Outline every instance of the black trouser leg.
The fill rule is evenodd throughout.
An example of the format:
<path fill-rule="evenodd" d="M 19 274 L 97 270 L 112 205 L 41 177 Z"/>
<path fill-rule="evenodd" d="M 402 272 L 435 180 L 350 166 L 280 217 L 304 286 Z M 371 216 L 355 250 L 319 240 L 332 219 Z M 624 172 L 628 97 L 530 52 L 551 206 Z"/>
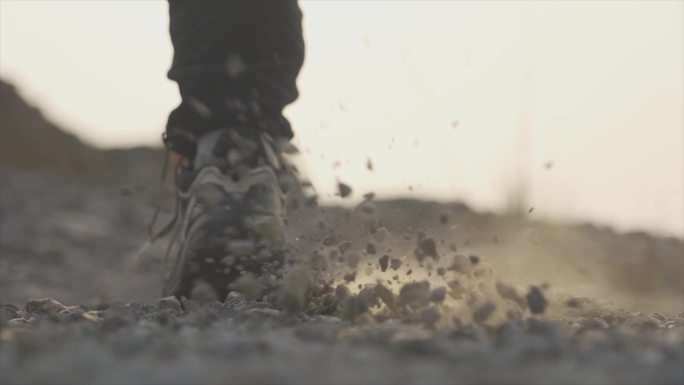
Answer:
<path fill-rule="evenodd" d="M 203 134 L 222 127 L 240 127 L 245 135 L 252 136 L 265 131 L 276 137 L 293 137 L 290 125 L 282 114 L 283 108 L 297 98 L 296 78 L 303 62 L 304 48 L 301 23 L 302 15 L 295 0 L 249 1 L 193 1 L 169 0 L 170 30 L 174 51 L 173 64 L 167 76 L 178 83 L 182 100 L 181 104 L 170 114 L 165 133 L 165 144 L 172 150 L 190 157 L 194 156 L 196 139 Z"/>

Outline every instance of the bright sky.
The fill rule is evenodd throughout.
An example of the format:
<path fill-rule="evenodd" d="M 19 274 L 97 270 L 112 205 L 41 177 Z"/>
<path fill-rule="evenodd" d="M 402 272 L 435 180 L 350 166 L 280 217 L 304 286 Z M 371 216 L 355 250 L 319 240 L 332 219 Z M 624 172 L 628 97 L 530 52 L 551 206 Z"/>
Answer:
<path fill-rule="evenodd" d="M 397 1 L 301 1 L 308 55 L 299 80 L 301 98 L 285 111 L 296 129 L 298 145 L 306 150 L 302 160 L 324 198 L 332 202 L 336 177 L 354 185 L 357 197 L 370 190 L 383 195 L 426 196 L 444 200 L 463 199 L 480 209 L 502 209 L 516 177 L 522 173 L 528 182 L 528 200 L 535 217 L 596 221 L 627 229 L 645 229 L 684 236 L 684 3 L 680 1 L 533 2 Z M 172 57 L 165 1 L 0 1 L 0 76 L 17 84 L 24 95 L 45 110 L 45 114 L 91 143 L 104 147 L 158 143 L 167 114 L 179 101 L 175 85 L 164 78 Z M 374 161 L 375 173 L 364 169 L 368 157 Z M 527 133 L 528 141 L 519 141 L 521 131 Z"/>

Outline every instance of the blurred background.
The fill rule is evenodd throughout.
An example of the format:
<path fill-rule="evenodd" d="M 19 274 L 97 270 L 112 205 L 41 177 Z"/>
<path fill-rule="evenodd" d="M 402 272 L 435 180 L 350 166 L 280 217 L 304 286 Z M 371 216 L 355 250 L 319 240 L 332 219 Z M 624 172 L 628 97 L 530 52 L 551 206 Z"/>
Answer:
<path fill-rule="evenodd" d="M 404 196 L 450 201 L 461 200 L 480 210 L 527 212 L 539 219 L 606 224 L 621 230 L 639 230 L 680 237 L 684 236 L 684 3 L 677 1 L 536 2 L 396 1 L 305 1 L 301 1 L 308 54 L 299 79 L 301 98 L 285 111 L 296 130 L 296 142 L 304 152 L 299 162 L 312 179 L 324 202 L 341 203 L 334 195 L 337 178 L 355 187 L 356 198 L 371 190 L 385 197 Z M 40 110 L 45 119 L 90 145 L 103 149 L 159 145 L 167 114 L 180 100 L 174 84 L 165 78 L 173 53 L 168 34 L 167 4 L 163 1 L 4 1 L 0 2 L 0 78 L 17 89 L 2 93 L 5 106 L 15 94 Z M 28 151 L 3 130 L 3 160 L 25 157 Z M 370 158 L 374 171 L 366 169 Z"/>
<path fill-rule="evenodd" d="M 298 81 L 301 97 L 286 110 L 302 153 L 295 161 L 316 186 L 323 209 L 303 208 L 291 214 L 288 232 L 302 256 L 313 255 L 328 228 L 365 251 L 364 219 L 349 209 L 368 191 L 378 193 L 376 218 L 392 235 L 386 243 L 390 255 L 410 260 L 415 248 L 414 235 L 422 231 L 438 240 L 440 253 L 477 255 L 503 280 L 523 290 L 532 283 L 557 291 L 604 300 L 633 311 L 682 312 L 684 283 L 684 3 L 680 1 L 469 2 L 461 1 L 306 1 L 302 1 L 307 55 Z M 162 260 L 136 254 L 146 236 L 164 154 L 160 138 L 169 112 L 180 102 L 177 88 L 165 77 L 172 58 L 166 1 L 1 1 L 0 13 L 0 301 L 21 303 L 31 298 L 52 297 L 75 303 L 108 303 L 112 301 L 153 300 L 159 296 Z M 335 196 L 338 179 L 354 187 L 352 200 Z M 304 246 L 302 233 L 311 238 Z"/>

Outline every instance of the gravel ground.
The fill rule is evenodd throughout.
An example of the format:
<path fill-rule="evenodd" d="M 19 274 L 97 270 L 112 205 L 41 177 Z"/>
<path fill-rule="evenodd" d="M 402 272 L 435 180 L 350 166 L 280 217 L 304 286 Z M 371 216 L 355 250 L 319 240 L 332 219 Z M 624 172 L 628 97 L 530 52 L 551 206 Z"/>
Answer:
<path fill-rule="evenodd" d="M 681 240 L 657 238 L 644 233 L 618 234 L 606 228 L 543 223 L 526 218 L 505 217 L 473 212 L 463 205 L 408 201 L 366 201 L 355 209 L 300 207 L 293 211 L 288 228 L 287 261 L 272 290 L 262 291 L 262 280 L 247 276 L 225 300 L 202 302 L 159 297 L 162 272 L 158 249 L 140 257 L 134 253 L 145 239 L 144 230 L 150 215 L 146 190 L 132 185 L 115 189 L 33 174 L 2 166 L 0 200 L 0 382 L 4 384 L 319 383 L 610 384 L 680 384 L 684 382 L 684 258 Z"/>

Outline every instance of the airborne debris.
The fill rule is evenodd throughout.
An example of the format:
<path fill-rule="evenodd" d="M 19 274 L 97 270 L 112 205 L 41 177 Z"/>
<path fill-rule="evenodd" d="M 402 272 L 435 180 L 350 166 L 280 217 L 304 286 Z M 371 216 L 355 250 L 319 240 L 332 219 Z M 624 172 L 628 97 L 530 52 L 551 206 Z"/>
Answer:
<path fill-rule="evenodd" d="M 375 198 L 376 194 L 373 192 L 367 192 L 362 196 L 364 200 L 371 200 Z"/>
<path fill-rule="evenodd" d="M 415 255 L 418 260 L 421 261 L 426 257 L 431 257 L 436 260 L 440 259 L 439 258 L 435 241 L 431 238 L 426 238 L 419 241 L 417 247 L 415 251 Z"/>
<path fill-rule="evenodd" d="M 189 104 L 197 115 L 205 119 L 209 119 L 213 116 L 211 111 L 206 104 L 202 102 L 195 98 L 190 98 L 189 100 Z"/>
<path fill-rule="evenodd" d="M 352 246 L 351 242 L 347 241 L 343 241 L 338 244 L 338 249 L 340 253 L 341 254 L 345 254 Z"/>
<path fill-rule="evenodd" d="M 423 281 L 419 282 L 415 282 L 404 284 L 400 290 L 399 299 L 402 304 L 406 304 L 415 309 L 427 305 L 430 291 L 430 283 L 427 281 Z"/>
<path fill-rule="evenodd" d="M 535 286 L 532 286 L 526 297 L 526 301 L 530 310 L 534 314 L 540 314 L 544 312 L 547 305 L 547 301 L 542 292 L 541 289 Z"/>
<path fill-rule="evenodd" d="M 382 300 L 389 309 L 394 310 L 395 308 L 395 297 L 392 291 L 383 285 L 379 283 L 375 286 L 375 292 L 378 297 Z"/>
<path fill-rule="evenodd" d="M 451 259 L 451 263 L 448 267 L 448 270 L 458 272 L 463 274 L 468 275 L 471 271 L 472 266 L 470 260 L 462 254 L 456 254 Z"/>
<path fill-rule="evenodd" d="M 344 312 L 343 317 L 346 320 L 354 321 L 358 317 L 368 311 L 369 305 L 366 297 L 359 294 L 355 296 L 350 296 L 345 299 L 343 303 Z"/>
<path fill-rule="evenodd" d="M 234 285 L 236 290 L 243 294 L 247 300 L 255 300 L 259 299 L 264 288 L 258 281 L 253 274 L 244 274 L 237 279 Z"/>
<path fill-rule="evenodd" d="M 389 258 L 390 259 L 388 255 L 383 255 L 378 261 L 380 265 L 382 273 L 383 272 L 385 272 L 387 270 L 389 262 Z"/>
<path fill-rule="evenodd" d="M 344 275 L 343 279 L 348 283 L 353 282 L 356 280 L 356 271 L 352 271 Z"/>
<path fill-rule="evenodd" d="M 345 198 L 351 195 L 352 193 L 352 188 L 348 185 L 342 182 L 338 182 L 338 195 L 343 198 Z"/>
<path fill-rule="evenodd" d="M 442 286 L 437 288 L 436 288 L 431 291 L 429 297 L 429 301 L 431 302 L 440 303 L 445 300 L 446 294 L 446 287 Z"/>
<path fill-rule="evenodd" d="M 218 295 L 215 289 L 207 282 L 203 280 L 199 280 L 195 282 L 195 283 L 191 291 L 190 296 L 192 300 L 202 302 L 210 302 L 214 301 L 219 300 Z"/>
<path fill-rule="evenodd" d="M 477 307 L 472 316 L 474 321 L 479 324 L 486 322 L 489 319 L 496 309 L 495 304 L 491 302 L 487 302 Z"/>
<path fill-rule="evenodd" d="M 503 298 L 511 301 L 517 304 L 521 309 L 525 309 L 527 304 L 526 300 L 522 296 L 518 294 L 517 290 L 514 287 L 499 281 L 496 281 L 496 290 L 499 295 Z"/>
<path fill-rule="evenodd" d="M 11 192 L 0 198 L 2 240 L 10 279 L 0 281 L 3 301 L 16 300 L 32 293 L 59 295 L 56 299 L 93 298 L 83 306 L 67 306 L 48 300 L 32 301 L 28 306 L 0 304 L 0 373 L 6 383 L 162 383 L 171 378 L 181 382 L 196 374 L 196 383 L 212 382 L 227 370 L 235 374 L 234 382 L 274 381 L 293 383 L 326 381 L 326 372 L 333 382 L 400 382 L 404 379 L 442 384 L 457 379 L 486 383 L 521 383 L 526 382 L 591 383 L 608 378 L 617 383 L 681 384 L 682 341 L 684 314 L 634 314 L 591 298 L 567 297 L 560 291 L 551 296 L 537 282 L 537 299 L 528 286 L 510 289 L 496 280 L 510 279 L 520 286 L 539 275 L 524 272 L 535 261 L 505 261 L 505 255 L 519 255 L 525 228 L 517 217 L 504 224 L 497 216 L 457 215 L 446 206 L 429 206 L 428 210 L 413 209 L 412 203 L 378 204 L 378 218 L 372 218 L 351 210 L 329 207 L 326 212 L 305 207 L 303 194 L 299 212 L 291 216 L 283 259 L 272 265 L 258 240 L 255 254 L 239 257 L 230 253 L 201 256 L 215 261 L 218 275 L 228 266 L 236 288 L 221 302 L 178 301 L 174 296 L 153 301 L 159 288 L 156 275 L 129 271 L 129 263 L 111 263 L 131 245 L 127 236 L 138 237 L 148 213 L 125 207 L 133 202 L 118 198 L 117 190 L 77 191 L 72 197 L 50 184 L 50 194 L 35 193 L 46 200 L 54 198 L 55 209 L 26 212 L 21 202 L 34 200 L 21 185 L 29 181 L 11 181 L 2 185 Z M 624 272 L 626 264 L 612 258 L 596 273 L 606 281 L 582 283 L 606 288 L 606 300 L 629 286 L 611 287 L 611 272 L 621 272 L 619 284 L 639 284 L 639 272 Z M 70 230 L 72 217 L 61 216 L 65 210 L 72 214 L 84 210 L 88 217 L 102 214 L 115 231 L 106 231 L 96 237 Z M 418 230 L 434 238 L 441 260 L 412 261 Z M 430 287 L 422 293 L 413 306 L 400 300 L 400 288 L 411 279 L 423 280 L 431 269 Z M 569 267 L 562 259 L 568 252 L 546 249 L 545 259 L 559 271 L 544 271 L 543 279 L 560 286 L 570 282 L 554 280 Z M 453 254 L 447 246 L 456 240 L 472 272 L 467 275 L 447 271 Z M 617 243 L 604 251 L 631 253 L 626 237 L 601 232 L 599 240 Z M 552 227 L 537 223 L 535 229 L 568 229 L 568 240 L 581 242 L 592 239 L 573 236 L 594 231 L 590 228 Z M 672 252 L 646 238 L 659 254 L 681 256 L 681 240 L 675 240 Z M 342 278 L 349 270 L 346 259 L 357 260 L 359 278 L 348 284 Z M 494 232 L 512 241 L 505 249 L 488 251 Z M 672 264 L 660 265 L 654 252 L 648 267 L 675 274 Z M 340 246 L 330 236 L 351 242 L 340 261 Z M 440 212 L 450 213 L 449 226 L 442 227 L 436 220 Z M 635 290 L 636 299 L 670 300 L 669 295 L 647 297 Z M 377 255 L 363 256 L 367 241 L 375 244 Z M 541 317 L 528 312 L 528 299 L 533 311 L 540 311 L 539 302 L 547 304 Z M 588 270 L 598 267 L 583 255 L 581 267 Z M 112 303 L 135 298 L 150 298 L 146 303 Z M 501 262 L 503 275 L 485 273 Z M 368 278 L 363 274 L 369 261 L 376 273 Z M 251 288 L 263 284 L 264 292 L 250 295 Z M 34 257 L 13 259 L 12 250 Z M 277 363 L 286 351 L 287 370 Z M 380 272 L 385 254 L 389 257 L 385 274 Z M 382 225 L 392 232 L 380 241 Z M 479 263 L 470 254 L 485 253 Z M 14 170 L 2 169 L 4 181 Z M 251 261 L 263 267 L 257 275 Z M 292 270 L 300 267 L 304 270 L 298 278 Z M 405 231 L 412 235 L 407 242 L 401 238 Z M 316 226 L 321 220 L 326 224 L 324 231 Z M 476 370 L 493 366 L 500 370 Z M 411 267 L 412 276 L 403 275 Z"/>
<path fill-rule="evenodd" d="M 327 247 L 331 247 L 337 245 L 338 243 L 337 239 L 334 234 L 332 234 L 327 236 L 323 239 L 322 244 Z"/>
<path fill-rule="evenodd" d="M 378 228 L 374 235 L 375 239 L 380 243 L 382 243 L 389 237 L 390 233 L 385 227 Z"/>
<path fill-rule="evenodd" d="M 435 329 L 437 323 L 441 317 L 439 310 L 435 307 L 429 307 L 421 312 L 421 321 L 426 329 Z"/>

